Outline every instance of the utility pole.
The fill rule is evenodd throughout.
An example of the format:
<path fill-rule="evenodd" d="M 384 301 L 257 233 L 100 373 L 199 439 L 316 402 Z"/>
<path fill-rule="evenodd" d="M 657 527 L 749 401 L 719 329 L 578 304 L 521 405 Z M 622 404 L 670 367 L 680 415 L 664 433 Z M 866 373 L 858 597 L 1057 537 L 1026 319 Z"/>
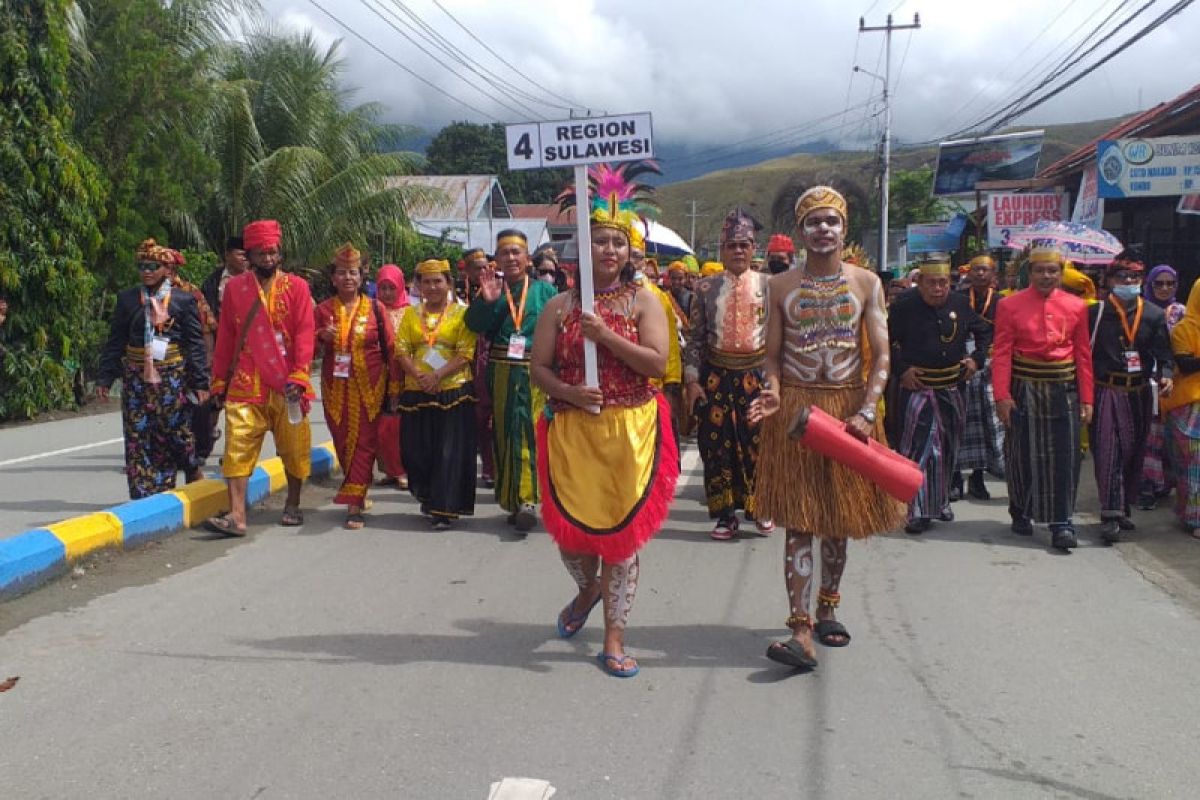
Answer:
<path fill-rule="evenodd" d="M 888 13 L 886 25 L 871 27 L 865 26 L 865 19 L 860 17 L 860 33 L 871 32 L 885 32 L 885 73 L 882 77 L 883 85 L 884 125 L 882 142 L 881 210 L 880 219 L 879 270 L 887 270 L 888 231 L 889 221 L 890 165 L 890 136 L 891 114 L 889 88 L 890 84 L 891 40 L 893 31 L 906 30 L 915 30 L 920 28 L 919 14 L 914 14 L 913 23 L 905 25 L 894 25 L 892 15 Z M 856 67 L 856 71 L 867 72 Z"/>
<path fill-rule="evenodd" d="M 697 218 L 707 216 L 707 214 L 696 214 L 696 208 L 698 201 L 691 199 L 691 213 L 684 215 L 690 218 L 690 229 L 689 246 L 695 253 L 695 231 Z"/>

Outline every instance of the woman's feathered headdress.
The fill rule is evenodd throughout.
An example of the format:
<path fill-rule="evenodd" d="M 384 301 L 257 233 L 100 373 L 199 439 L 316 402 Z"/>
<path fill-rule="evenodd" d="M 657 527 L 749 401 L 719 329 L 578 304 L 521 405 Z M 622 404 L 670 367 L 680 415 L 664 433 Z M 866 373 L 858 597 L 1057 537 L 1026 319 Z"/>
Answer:
<path fill-rule="evenodd" d="M 643 220 L 657 216 L 659 208 L 653 197 L 654 187 L 636 180 L 640 176 L 648 173 L 661 174 L 661 170 L 653 160 L 615 164 L 596 164 L 588 168 L 589 194 L 591 198 L 590 217 L 593 225 L 616 228 L 631 237 L 635 229 L 644 234 Z M 562 212 L 578 205 L 573 183 L 555 198 Z"/>

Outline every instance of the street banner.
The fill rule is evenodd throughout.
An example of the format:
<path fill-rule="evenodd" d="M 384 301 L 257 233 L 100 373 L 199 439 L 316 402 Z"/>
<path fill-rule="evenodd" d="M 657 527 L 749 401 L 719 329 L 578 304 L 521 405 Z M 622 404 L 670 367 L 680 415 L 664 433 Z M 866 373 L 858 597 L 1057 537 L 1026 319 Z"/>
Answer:
<path fill-rule="evenodd" d="M 581 311 L 594 314 L 594 292 L 591 255 L 588 165 L 595 163 L 638 161 L 653 157 L 651 116 L 648 112 L 617 116 L 580 118 L 555 122 L 521 123 L 506 126 L 506 147 L 508 168 L 515 170 L 574 166 L 579 284 Z M 599 387 L 597 355 L 595 341 L 584 338 L 585 386 Z M 598 415 L 601 409 L 593 406 L 590 411 Z"/>
<path fill-rule="evenodd" d="M 932 252 L 952 252 L 958 249 L 961 232 L 955 233 L 953 228 L 945 222 L 927 224 L 911 224 L 907 226 L 906 246 L 909 255 Z"/>
<path fill-rule="evenodd" d="M 513 124 L 506 126 L 507 166 L 513 170 L 563 167 L 609 162 L 638 161 L 653 158 L 651 114 L 646 113 L 617 116 L 582 118 L 550 122 Z"/>
<path fill-rule="evenodd" d="M 994 193 L 988 196 L 987 214 L 988 248 L 1006 247 L 1014 234 L 1028 229 L 1041 220 L 1064 221 L 1068 215 L 1068 196 L 1063 193 Z"/>
<path fill-rule="evenodd" d="M 937 166 L 932 190 L 934 196 L 965 195 L 973 193 L 977 182 L 1001 180 L 1027 180 L 1035 177 L 1040 159 L 1044 135 L 1044 130 L 1032 131 L 966 140 L 940 142 Z"/>
<path fill-rule="evenodd" d="M 1095 229 L 1103 229 L 1104 201 L 1099 197 L 1097 167 L 1093 166 L 1085 169 L 1081 175 L 1080 186 L 1072 215 L 1071 221 L 1079 223 Z"/>
<path fill-rule="evenodd" d="M 1114 199 L 1135 197 L 1176 196 L 1197 193 L 1200 189 L 1200 136 L 1167 136 L 1141 139 L 1101 140 L 1097 147 L 1098 176 L 1099 197 Z"/>

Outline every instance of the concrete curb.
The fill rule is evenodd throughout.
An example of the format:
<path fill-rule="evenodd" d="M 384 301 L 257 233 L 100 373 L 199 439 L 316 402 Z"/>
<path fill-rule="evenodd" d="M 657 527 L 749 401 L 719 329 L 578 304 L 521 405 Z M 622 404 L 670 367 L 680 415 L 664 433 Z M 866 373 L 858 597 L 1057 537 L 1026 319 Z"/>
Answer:
<path fill-rule="evenodd" d="M 224 480 L 206 479 L 178 489 L 116 506 L 105 511 L 92 513 L 0 538 L 0 601 L 28 591 L 66 571 L 72 563 L 100 549 L 135 546 L 192 527 L 206 518 L 227 511 L 227 495 Z M 287 485 L 282 460 L 276 457 L 258 463 L 250 479 L 246 500 L 253 506 Z M 332 442 L 324 442 L 311 450 L 312 478 L 329 476 L 338 466 Z"/>

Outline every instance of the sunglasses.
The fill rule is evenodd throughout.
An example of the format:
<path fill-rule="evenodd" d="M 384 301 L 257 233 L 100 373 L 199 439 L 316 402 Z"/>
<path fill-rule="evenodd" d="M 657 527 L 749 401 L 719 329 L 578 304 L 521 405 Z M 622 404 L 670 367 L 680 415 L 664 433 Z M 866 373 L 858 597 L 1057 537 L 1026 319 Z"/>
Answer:
<path fill-rule="evenodd" d="M 162 267 L 163 265 L 156 262 L 139 262 L 137 266 L 140 272 L 151 272 L 156 271 Z"/>

